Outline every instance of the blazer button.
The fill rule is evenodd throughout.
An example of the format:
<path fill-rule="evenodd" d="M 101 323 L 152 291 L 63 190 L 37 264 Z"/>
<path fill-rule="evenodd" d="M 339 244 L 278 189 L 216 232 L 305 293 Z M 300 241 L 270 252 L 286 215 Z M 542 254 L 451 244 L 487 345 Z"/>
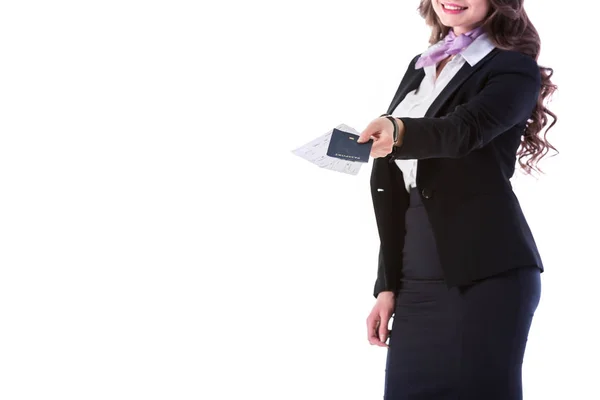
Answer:
<path fill-rule="evenodd" d="M 430 199 L 432 196 L 432 190 L 427 188 L 423 188 L 425 189 L 422 189 L 421 193 L 424 199 Z"/>

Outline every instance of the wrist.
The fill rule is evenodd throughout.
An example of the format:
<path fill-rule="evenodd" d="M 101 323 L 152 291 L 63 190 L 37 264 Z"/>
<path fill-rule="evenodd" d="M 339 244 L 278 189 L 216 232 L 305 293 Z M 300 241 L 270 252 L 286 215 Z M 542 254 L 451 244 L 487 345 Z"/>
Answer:
<path fill-rule="evenodd" d="M 381 291 L 377 296 L 377 300 L 382 299 L 391 299 L 395 298 L 395 292 L 391 291 Z"/>
<path fill-rule="evenodd" d="M 384 118 L 388 120 L 392 123 L 393 127 L 393 132 L 392 136 L 393 146 L 399 147 L 402 145 L 402 141 L 404 130 L 404 126 L 403 121 L 389 114 L 382 114 L 379 118 Z"/>
<path fill-rule="evenodd" d="M 391 122 L 392 124 L 393 131 L 392 136 L 392 143 L 394 143 L 395 144 L 398 140 L 398 123 L 394 117 L 392 115 L 388 114 L 382 114 L 378 117 L 380 118 L 384 118 Z"/>
<path fill-rule="evenodd" d="M 404 136 L 405 128 L 404 124 L 402 120 L 398 118 L 394 118 L 396 122 L 397 126 L 397 139 L 395 140 L 393 145 L 396 147 L 401 147 L 402 145 Z"/>

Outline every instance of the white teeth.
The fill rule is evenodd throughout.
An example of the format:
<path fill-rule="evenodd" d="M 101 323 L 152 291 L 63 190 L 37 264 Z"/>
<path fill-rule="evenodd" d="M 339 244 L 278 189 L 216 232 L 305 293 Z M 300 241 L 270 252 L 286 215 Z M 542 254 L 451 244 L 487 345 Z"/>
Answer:
<path fill-rule="evenodd" d="M 457 11 L 467 9 L 463 7 L 451 6 L 444 4 L 442 4 L 444 8 L 449 10 L 453 10 Z"/>

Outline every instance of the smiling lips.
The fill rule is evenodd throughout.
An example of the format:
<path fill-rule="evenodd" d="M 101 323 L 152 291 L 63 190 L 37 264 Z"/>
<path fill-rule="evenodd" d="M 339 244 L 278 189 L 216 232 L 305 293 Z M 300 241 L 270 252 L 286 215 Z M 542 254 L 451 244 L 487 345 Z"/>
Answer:
<path fill-rule="evenodd" d="M 441 3 L 442 5 L 442 9 L 443 9 L 445 13 L 452 14 L 458 14 L 462 12 L 467 9 L 467 7 L 463 7 L 452 3 Z"/>

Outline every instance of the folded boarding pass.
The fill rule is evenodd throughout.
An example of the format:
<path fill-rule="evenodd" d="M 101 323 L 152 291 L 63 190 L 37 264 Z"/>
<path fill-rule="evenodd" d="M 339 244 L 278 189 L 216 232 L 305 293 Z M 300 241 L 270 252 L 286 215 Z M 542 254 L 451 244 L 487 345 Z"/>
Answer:
<path fill-rule="evenodd" d="M 322 168 L 353 175 L 357 175 L 362 165 L 368 162 L 373 141 L 371 140 L 365 143 L 356 143 L 360 133 L 345 124 L 341 124 L 324 135 L 292 151 L 296 155 Z"/>

